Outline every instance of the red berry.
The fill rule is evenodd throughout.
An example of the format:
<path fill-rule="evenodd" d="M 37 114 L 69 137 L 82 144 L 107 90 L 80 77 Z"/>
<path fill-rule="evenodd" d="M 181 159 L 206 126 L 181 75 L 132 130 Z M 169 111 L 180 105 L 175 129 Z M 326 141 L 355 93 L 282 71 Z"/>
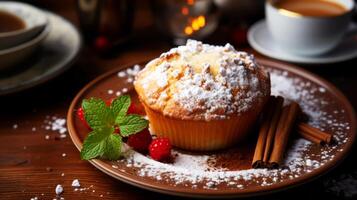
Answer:
<path fill-rule="evenodd" d="M 111 98 L 106 101 L 105 102 L 108 107 L 111 106 L 112 102 L 116 99 L 115 98 Z"/>
<path fill-rule="evenodd" d="M 104 36 L 98 36 L 95 40 L 95 48 L 99 51 L 101 52 L 106 51 L 110 49 L 110 44 L 108 38 Z"/>
<path fill-rule="evenodd" d="M 85 119 L 84 115 L 84 111 L 82 107 L 80 107 L 77 111 L 77 115 L 82 123 L 89 129 L 91 129 L 89 125 Z"/>
<path fill-rule="evenodd" d="M 170 143 L 169 139 L 165 138 L 157 138 L 152 141 L 149 147 L 149 153 L 151 158 L 158 161 L 163 161 L 168 160 L 171 156 L 171 149 L 172 147 Z"/>
<path fill-rule="evenodd" d="M 119 127 L 115 126 L 114 131 L 116 133 L 120 133 L 120 131 Z"/>
<path fill-rule="evenodd" d="M 141 113 L 137 105 L 132 102 L 131 103 L 128 109 L 128 114 L 140 114 Z"/>
<path fill-rule="evenodd" d="M 140 152 L 147 152 L 149 146 L 152 141 L 152 137 L 148 129 L 145 129 L 141 131 L 140 132 L 133 135 L 130 135 L 128 138 L 127 144 L 133 148 L 134 149 Z"/>

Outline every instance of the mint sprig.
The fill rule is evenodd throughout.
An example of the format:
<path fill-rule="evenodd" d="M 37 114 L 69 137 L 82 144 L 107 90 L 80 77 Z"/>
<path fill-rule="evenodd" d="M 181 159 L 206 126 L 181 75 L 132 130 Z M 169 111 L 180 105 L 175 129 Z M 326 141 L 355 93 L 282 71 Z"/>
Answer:
<path fill-rule="evenodd" d="M 148 123 L 148 121 L 140 116 L 141 115 L 128 115 L 123 118 L 123 119 L 119 124 L 120 131 L 123 136 L 128 136 L 132 134 L 136 133 L 142 130 L 147 127 Z"/>
<path fill-rule="evenodd" d="M 82 105 L 86 121 L 93 130 L 83 142 L 83 147 L 81 151 L 81 159 L 87 160 L 99 157 L 110 160 L 116 160 L 121 156 L 122 137 L 126 137 L 139 132 L 147 127 L 148 121 L 139 115 L 126 114 L 131 103 L 130 96 L 124 95 L 115 99 L 110 106 L 107 106 L 104 101 L 98 98 L 91 98 L 87 100 L 83 100 Z M 118 126 L 120 134 L 113 133 Z"/>

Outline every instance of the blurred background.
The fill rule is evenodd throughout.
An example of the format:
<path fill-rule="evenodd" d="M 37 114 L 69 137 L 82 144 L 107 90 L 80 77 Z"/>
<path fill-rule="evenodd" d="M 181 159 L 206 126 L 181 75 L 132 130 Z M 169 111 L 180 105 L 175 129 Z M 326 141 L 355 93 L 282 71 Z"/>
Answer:
<path fill-rule="evenodd" d="M 184 43 L 188 38 L 197 39 L 212 44 L 221 44 L 230 43 L 237 49 L 253 53 L 259 58 L 268 58 L 253 50 L 249 45 L 247 39 L 247 32 L 250 26 L 259 20 L 264 18 L 264 0 L 63 0 L 59 1 L 41 0 L 26 0 L 17 2 L 24 2 L 49 12 L 53 12 L 73 24 L 80 34 L 76 45 L 74 54 L 66 55 L 67 47 L 60 42 L 51 44 L 54 48 L 47 50 L 40 50 L 24 61 L 20 69 L 0 71 L 0 93 L 3 88 L 4 96 L 0 96 L 0 129 L 0 141 L 8 141 L 8 147 L 3 147 L 1 154 L 23 156 L 22 152 L 14 149 L 10 150 L 13 141 L 18 141 L 21 149 L 23 145 L 19 141 L 26 141 L 12 136 L 9 132 L 14 122 L 23 122 L 29 127 L 35 123 L 40 124 L 43 117 L 51 113 L 65 117 L 69 104 L 80 89 L 84 87 L 87 83 L 105 72 L 125 65 L 144 62 L 157 56 L 173 47 Z M 297 196 L 301 193 L 311 193 L 325 199 L 355 198 L 357 194 L 357 177 L 356 164 L 352 164 L 354 160 L 353 155 L 348 157 L 346 162 L 326 178 L 318 180 L 292 192 Z M 354 59 L 336 64 L 326 64 L 317 66 L 301 65 L 307 69 L 329 80 L 343 91 L 356 108 L 357 97 L 355 91 L 357 84 Z M 62 151 L 50 146 L 45 147 L 40 145 L 35 146 L 41 156 L 31 155 L 26 155 L 34 159 L 32 164 L 46 168 L 43 158 L 52 159 L 44 151 L 53 152 Z M 100 187 L 114 189 L 118 185 L 126 190 L 133 197 L 140 197 L 135 188 L 113 180 L 101 183 Z M 11 167 L 18 165 L 18 160 L 4 158 L 0 154 L 0 166 L 7 166 L 10 172 L 17 177 L 10 181 L 10 186 L 23 176 L 11 171 Z M 50 75 L 45 73 L 50 67 L 52 63 L 59 63 L 70 56 L 63 69 Z M 25 86 L 17 86 L 18 82 L 25 82 L 23 78 L 16 75 L 30 71 L 26 76 L 33 80 L 46 75 L 47 77 Z M 69 164 L 85 170 L 93 170 L 89 164 L 83 164 L 78 159 Z M 62 147 L 73 153 L 73 157 L 78 154 L 72 143 L 68 140 Z M 32 142 L 32 137 L 24 130 L 22 136 Z M 57 163 L 63 171 L 68 170 L 68 164 Z M 53 23 L 52 28 L 56 27 L 65 33 L 67 29 L 62 29 L 59 24 Z M 106 176 L 99 172 L 93 172 L 93 178 Z M 12 188 L 6 186 L 0 183 L 3 191 L 9 192 Z M 273 199 L 284 199 L 289 191 L 281 196 Z M 59 57 L 54 50 L 61 49 L 65 52 L 60 52 Z M 150 193 L 150 197 L 157 198 L 162 196 Z M 31 71 L 30 68 L 37 65 L 42 66 Z M 6 89 L 13 84 L 17 89 Z M 37 179 L 42 179 L 47 177 L 38 175 Z M 38 86 L 29 89 L 31 84 Z M 16 195 L 21 195 L 21 191 L 17 191 Z M 70 39 L 64 43 L 71 43 Z M 356 153 L 356 148 L 351 152 Z"/>
<path fill-rule="evenodd" d="M 198 39 L 213 43 L 224 43 L 229 42 L 238 47 L 242 47 L 246 46 L 246 33 L 250 24 L 264 17 L 264 0 L 244 1 L 246 0 L 171 0 L 173 1 L 159 0 L 142 1 L 124 0 L 119 1 L 111 0 L 70 0 L 56 1 L 35 0 L 31 1 L 23 1 L 39 7 L 57 12 L 80 27 L 81 32 L 85 38 L 86 44 L 91 45 L 97 50 L 103 53 L 117 54 L 123 49 L 136 45 L 152 45 L 158 39 L 166 43 L 163 45 L 182 44 L 188 38 Z"/>

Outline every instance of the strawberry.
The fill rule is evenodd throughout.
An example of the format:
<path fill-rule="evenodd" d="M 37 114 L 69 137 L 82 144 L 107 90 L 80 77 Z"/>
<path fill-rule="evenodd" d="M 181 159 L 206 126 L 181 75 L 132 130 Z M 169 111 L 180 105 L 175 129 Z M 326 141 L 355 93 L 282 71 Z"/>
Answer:
<path fill-rule="evenodd" d="M 84 115 L 84 111 L 82 107 L 80 107 L 77 111 L 77 115 L 82 123 L 84 124 L 86 128 L 91 129 L 89 125 L 85 119 Z"/>
<path fill-rule="evenodd" d="M 171 156 L 171 149 L 172 147 L 168 138 L 156 138 L 158 139 L 154 139 L 149 146 L 149 153 L 151 158 L 158 161 L 163 161 L 168 160 Z"/>
<path fill-rule="evenodd" d="M 145 129 L 141 131 L 140 132 L 133 135 L 131 135 L 128 137 L 127 144 L 133 148 L 134 149 L 140 152 L 147 152 L 149 146 L 152 141 L 152 137 L 148 129 Z"/>

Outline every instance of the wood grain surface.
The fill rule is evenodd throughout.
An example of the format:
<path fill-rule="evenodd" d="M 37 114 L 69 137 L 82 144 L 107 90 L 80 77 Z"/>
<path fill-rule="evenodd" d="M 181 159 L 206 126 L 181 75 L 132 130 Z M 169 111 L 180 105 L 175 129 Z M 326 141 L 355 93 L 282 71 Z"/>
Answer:
<path fill-rule="evenodd" d="M 101 57 L 90 47 L 86 46 L 77 61 L 72 68 L 57 78 L 38 87 L 16 94 L 0 97 L 0 199 L 30 199 L 34 197 L 41 199 L 50 199 L 63 197 L 65 199 L 164 199 L 179 199 L 179 198 L 142 190 L 116 180 L 101 172 L 87 162 L 80 160 L 78 151 L 69 138 L 59 139 L 58 131 L 46 130 L 46 116 L 64 118 L 71 101 L 78 91 L 88 82 L 104 72 L 122 65 L 152 58 L 169 49 L 170 45 L 164 41 L 158 36 L 156 31 L 147 31 L 154 30 L 152 23 L 148 22 L 138 26 L 142 35 L 124 49 L 118 51 L 115 55 L 105 58 Z M 309 198 L 317 197 L 327 199 L 338 199 L 340 195 L 328 192 L 325 183 L 343 174 L 355 172 L 357 165 L 352 162 L 357 152 L 355 147 L 345 162 L 328 174 L 308 184 L 290 190 L 255 199 L 285 199 L 292 196 L 300 199 L 309 196 Z M 308 69 L 332 82 L 346 94 L 356 110 L 357 107 L 357 75 L 354 71 L 356 60 L 326 66 L 304 66 Z M 51 4 L 46 9 L 51 9 L 77 24 L 77 20 L 73 8 L 69 6 L 61 8 Z M 70 185 L 74 179 L 79 179 L 82 188 L 89 188 L 84 191 L 75 191 Z M 55 195 L 55 186 L 60 183 L 64 188 L 64 192 L 60 197 Z M 253 51 L 247 46 L 244 50 Z M 141 24 L 139 19 L 136 23 Z M 18 126 L 15 130 L 14 124 Z"/>

